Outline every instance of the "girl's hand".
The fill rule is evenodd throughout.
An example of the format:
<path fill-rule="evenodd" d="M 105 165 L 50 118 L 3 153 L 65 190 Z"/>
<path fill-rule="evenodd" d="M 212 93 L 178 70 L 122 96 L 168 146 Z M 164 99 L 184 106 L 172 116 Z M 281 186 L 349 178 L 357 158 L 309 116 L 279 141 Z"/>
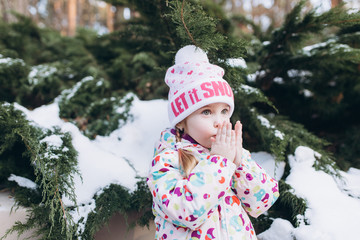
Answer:
<path fill-rule="evenodd" d="M 235 132 L 232 128 L 232 124 L 229 122 L 225 122 L 219 126 L 217 132 L 216 139 L 212 138 L 212 144 L 210 154 L 220 155 L 228 159 L 229 160 L 234 162 L 236 151 L 236 147 Z"/>
<path fill-rule="evenodd" d="M 241 125 L 240 121 L 237 121 L 235 125 L 235 129 L 236 147 L 236 153 L 234 162 L 238 168 L 241 165 L 242 161 L 242 152 L 243 148 L 242 143 L 242 123 Z"/>

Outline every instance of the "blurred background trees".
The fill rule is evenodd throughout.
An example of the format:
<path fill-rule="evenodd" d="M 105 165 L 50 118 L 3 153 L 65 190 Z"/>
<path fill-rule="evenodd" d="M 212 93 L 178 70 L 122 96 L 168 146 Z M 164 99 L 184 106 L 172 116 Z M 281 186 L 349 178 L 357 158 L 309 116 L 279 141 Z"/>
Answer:
<path fill-rule="evenodd" d="M 16 17 L 11 13 L 14 11 L 22 15 L 30 17 L 34 22 L 38 26 L 48 27 L 58 31 L 63 35 L 74 36 L 77 27 L 87 27 L 103 33 L 113 31 L 115 27 L 119 27 L 124 20 L 126 13 L 130 14 L 129 10 L 124 11 L 125 7 L 117 6 L 117 7 L 103 1 L 91 0 L 51 0 L 47 1 L 41 0 L 0 0 L 0 15 L 3 21 L 10 23 L 16 21 Z M 129 14 L 128 18 L 131 17 Z"/>
<path fill-rule="evenodd" d="M 16 21 L 16 17 L 11 13 L 14 11 L 22 15 L 30 17 L 37 26 L 45 26 L 57 30 L 63 35 L 74 36 L 77 27 L 87 27 L 102 32 L 110 32 L 120 29 L 124 21 L 139 15 L 135 9 L 130 6 L 124 1 L 77 0 L 0 0 L 0 16 L 2 20 L 8 23 Z M 248 0 L 213 0 L 212 2 L 220 5 L 227 14 L 236 15 L 242 15 L 251 20 L 265 31 L 274 28 L 279 27 L 283 22 L 287 13 L 289 13 L 298 1 L 292 0 L 252 1 Z M 359 3 L 355 0 L 348 0 L 346 1 L 341 0 L 315 1 L 306 2 L 306 8 L 309 9 L 321 3 L 320 9 L 328 9 L 336 6 L 344 2 L 346 3 L 347 8 L 359 8 Z M 250 30 L 243 26 L 242 30 Z"/>

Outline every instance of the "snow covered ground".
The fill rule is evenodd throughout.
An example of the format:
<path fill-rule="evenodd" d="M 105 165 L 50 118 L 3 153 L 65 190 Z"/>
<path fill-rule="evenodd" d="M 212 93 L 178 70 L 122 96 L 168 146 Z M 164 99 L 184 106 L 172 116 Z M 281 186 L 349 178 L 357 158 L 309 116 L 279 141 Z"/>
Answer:
<path fill-rule="evenodd" d="M 17 211 L 13 210 L 11 213 L 11 209 L 15 202 L 13 198 L 10 197 L 8 192 L 4 191 L 3 191 L 1 192 L 0 193 L 0 237 L 2 237 L 5 233 L 7 229 L 11 228 L 13 224 L 17 221 L 23 221 L 26 217 L 26 209 L 22 208 L 17 209 Z M 10 235 L 4 240 L 14 240 L 18 239 L 16 233 Z M 22 235 L 22 239 L 24 239 L 31 236 L 31 232 L 27 232 Z"/>
<path fill-rule="evenodd" d="M 92 197 L 111 183 L 118 183 L 134 191 L 137 176 L 146 176 L 153 153 L 154 143 L 163 129 L 168 126 L 167 107 L 167 101 L 161 100 L 141 101 L 135 97 L 131 111 L 134 117 L 134 121 L 130 122 L 120 129 L 112 132 L 110 136 L 104 137 L 99 136 L 94 140 L 90 140 L 81 134 L 76 126 L 59 118 L 59 109 L 56 102 L 30 111 L 19 105 L 15 105 L 26 114 L 29 120 L 33 121 L 41 127 L 49 128 L 56 126 L 71 133 L 75 149 L 79 152 L 78 158 L 80 171 L 82 175 L 83 181 L 79 178 L 75 179 L 76 186 L 77 202 L 84 205 L 79 212 L 73 212 L 75 220 L 85 215 L 95 207 Z M 335 179 L 331 176 L 321 171 L 316 171 L 312 167 L 317 153 L 307 147 L 299 147 L 290 159 L 291 172 L 286 181 L 295 189 L 295 194 L 305 199 L 309 207 L 304 216 L 311 225 L 301 224 L 299 228 L 295 228 L 285 219 L 275 219 L 270 229 L 259 235 L 260 240 L 286 240 L 290 239 L 305 240 L 331 240 L 358 239 L 360 232 L 359 224 L 360 220 L 360 170 L 352 168 L 347 172 L 342 172 L 344 182 Z M 252 153 L 253 158 L 277 179 L 281 178 L 284 168 L 284 164 L 279 164 L 275 168 L 275 161 L 270 154 L 264 152 Z M 22 180 L 15 176 L 11 176 L 13 181 Z"/>

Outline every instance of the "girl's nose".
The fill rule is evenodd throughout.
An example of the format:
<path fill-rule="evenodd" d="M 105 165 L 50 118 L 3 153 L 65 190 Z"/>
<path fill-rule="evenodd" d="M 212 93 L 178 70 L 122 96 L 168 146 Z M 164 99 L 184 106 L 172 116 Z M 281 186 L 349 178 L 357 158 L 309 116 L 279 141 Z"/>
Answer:
<path fill-rule="evenodd" d="M 222 122 L 221 118 L 217 117 L 214 119 L 214 127 L 217 128 L 222 124 Z"/>
<path fill-rule="evenodd" d="M 228 122 L 231 120 L 227 119 L 226 119 L 220 116 L 221 117 L 216 117 L 214 120 L 214 127 L 217 128 L 223 125 L 221 124 L 224 124 L 224 122 Z"/>

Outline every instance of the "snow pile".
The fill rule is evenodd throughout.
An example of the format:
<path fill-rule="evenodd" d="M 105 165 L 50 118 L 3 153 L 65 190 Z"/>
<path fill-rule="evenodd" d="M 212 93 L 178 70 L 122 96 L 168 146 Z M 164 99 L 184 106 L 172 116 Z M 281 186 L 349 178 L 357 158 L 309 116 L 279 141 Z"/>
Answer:
<path fill-rule="evenodd" d="M 360 170 L 355 168 L 350 168 L 347 173 L 343 175 L 344 179 L 343 180 L 345 181 L 340 181 L 339 184 L 340 185 L 342 190 L 348 194 L 350 196 L 360 199 Z"/>
<path fill-rule="evenodd" d="M 71 213 L 75 222 L 79 221 L 84 216 L 84 222 L 79 224 L 79 232 L 83 231 L 85 226 L 88 214 L 95 209 L 95 201 L 92 199 L 94 195 L 101 193 L 103 189 L 112 184 L 118 184 L 129 189 L 131 191 L 135 190 L 137 180 L 137 176 L 145 177 L 152 157 L 154 144 L 160 134 L 161 130 L 168 125 L 167 112 L 167 102 L 163 100 L 141 101 L 135 97 L 132 106 L 131 113 L 134 117 L 134 120 L 121 128 L 113 132 L 110 136 L 104 137 L 99 136 L 94 140 L 90 140 L 82 134 L 74 124 L 64 121 L 59 118 L 59 108 L 57 102 L 30 111 L 23 107 L 17 104 L 15 106 L 26 114 L 27 118 L 35 124 L 41 127 L 50 128 L 56 126 L 60 127 L 62 132 L 70 132 L 73 139 L 72 143 L 78 152 L 78 166 L 81 176 L 75 176 L 75 191 L 77 203 L 79 206 L 79 211 L 74 211 Z M 44 138 L 42 141 L 54 146 L 61 145 L 61 139 L 54 135 Z M 8 180 L 17 181 L 20 186 L 23 186 L 24 179 L 15 176 Z M 65 204 L 70 205 L 72 204 L 70 200 L 64 197 L 63 200 Z"/>
<path fill-rule="evenodd" d="M 128 123 L 121 128 L 112 132 L 109 136 L 105 137 L 99 136 L 92 142 L 100 147 L 103 151 L 112 153 L 116 156 L 126 159 L 135 169 L 137 175 L 145 177 L 148 171 L 149 164 L 152 158 L 154 149 L 154 144 L 159 138 L 161 131 L 170 126 L 168 120 L 167 101 L 162 100 L 142 101 L 135 97 L 130 112 L 130 114 L 134 116 L 134 120 Z"/>
<path fill-rule="evenodd" d="M 98 136 L 95 140 L 91 140 L 84 136 L 74 124 L 64 121 L 59 118 L 59 106 L 55 103 L 40 107 L 32 111 L 27 110 L 21 106 L 17 105 L 15 106 L 25 113 L 28 119 L 32 121 L 41 127 L 50 128 L 56 126 L 60 127 L 63 132 L 70 132 L 72 136 L 74 148 L 78 151 L 78 164 L 82 179 L 78 175 L 75 179 L 76 186 L 77 204 L 85 204 L 89 203 L 94 195 L 99 191 L 112 183 L 119 184 L 132 191 L 136 188 L 137 176 L 146 176 L 147 170 L 152 157 L 155 140 L 159 137 L 161 130 L 168 125 L 167 114 L 167 102 L 162 100 L 144 101 L 135 98 L 132 106 L 131 113 L 134 117 L 134 121 L 130 122 L 122 128 L 115 131 L 109 136 L 105 137 Z M 52 135 L 41 141 L 50 142 L 53 144 L 59 144 Z M 65 203 L 69 203 L 65 198 Z"/>
<path fill-rule="evenodd" d="M 295 156 L 289 156 L 291 170 L 289 175 L 285 181 L 293 187 L 297 196 L 304 198 L 307 202 L 308 208 L 305 213 L 305 222 L 301 223 L 298 228 L 293 228 L 288 220 L 276 219 L 273 223 L 270 229 L 259 235 L 259 239 L 263 240 L 282 239 L 313 240 L 331 240 L 356 239 L 360 234 L 360 228 L 358 227 L 360 214 L 360 199 L 351 197 L 339 188 L 336 180 L 331 176 L 321 171 L 317 171 L 312 167 L 316 160 L 318 153 L 307 147 L 298 147 L 295 152 Z M 343 177 L 347 180 L 350 186 L 349 191 L 354 185 L 358 186 L 360 176 L 360 171 L 357 170 L 354 178 L 354 169 L 347 173 L 342 172 Z M 359 189 L 359 187 L 356 188 L 355 195 Z"/>

